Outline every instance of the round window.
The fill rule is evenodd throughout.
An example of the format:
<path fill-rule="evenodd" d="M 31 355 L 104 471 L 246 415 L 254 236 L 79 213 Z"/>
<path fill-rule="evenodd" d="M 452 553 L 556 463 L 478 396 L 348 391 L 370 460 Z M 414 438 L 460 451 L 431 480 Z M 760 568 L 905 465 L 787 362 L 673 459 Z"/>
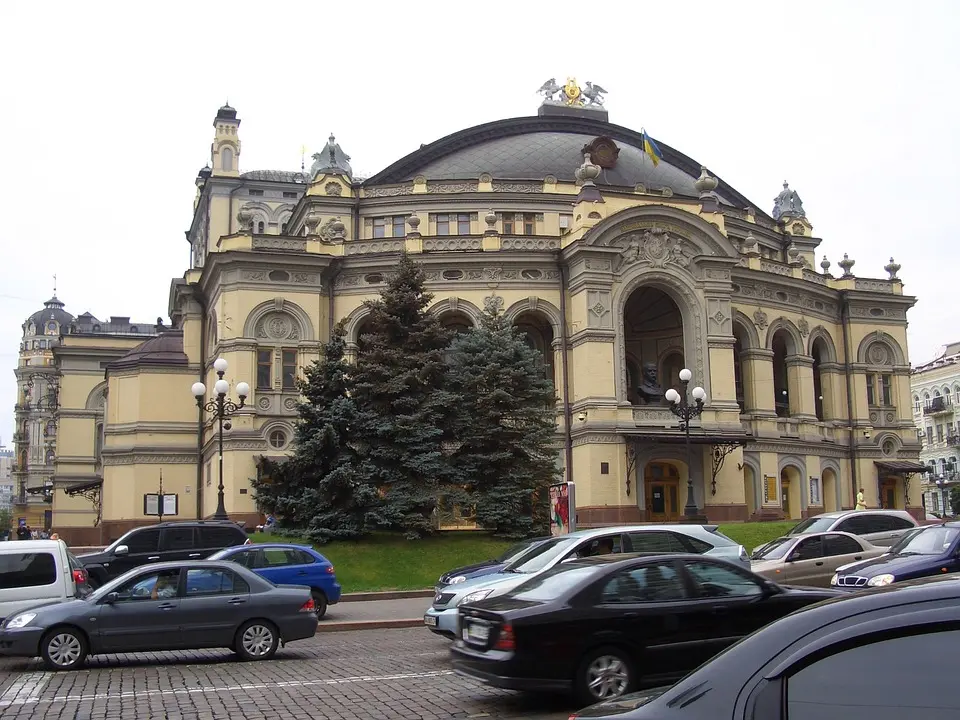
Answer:
<path fill-rule="evenodd" d="M 270 433 L 269 438 L 269 444 L 275 449 L 281 449 L 287 445 L 287 437 L 285 432 L 281 430 L 275 430 Z"/>
<path fill-rule="evenodd" d="M 892 439 L 888 439 L 883 443 L 882 447 L 882 451 L 884 454 L 889 456 L 894 454 L 896 450 L 896 446 L 894 441 Z"/>

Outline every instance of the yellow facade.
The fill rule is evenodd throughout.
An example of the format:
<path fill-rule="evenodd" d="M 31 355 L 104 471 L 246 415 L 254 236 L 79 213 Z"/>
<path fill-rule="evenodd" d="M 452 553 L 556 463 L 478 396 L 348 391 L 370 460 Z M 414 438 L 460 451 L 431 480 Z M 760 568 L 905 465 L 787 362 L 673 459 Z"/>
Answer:
<path fill-rule="evenodd" d="M 347 157 L 332 136 L 307 172 L 240 171 L 237 111 L 227 107 L 218 112 L 210 166 L 201 171 L 190 232 L 191 266 L 171 287 L 169 310 L 175 329 L 109 366 L 103 475 L 103 519 L 110 532 L 142 521 L 142 494 L 155 491 L 161 467 L 166 491 L 179 493 L 181 517 L 210 516 L 217 507 L 218 430 L 209 414 L 198 411 L 189 386 L 201 379 L 212 398 L 215 358 L 225 358 L 232 399 L 241 380 L 253 389 L 224 434 L 223 475 L 225 508 L 232 517 L 254 523 L 259 516 L 250 482 L 259 456 L 284 456 L 291 448 L 298 396 L 293 378 L 318 355 L 335 322 L 345 319 L 350 356 L 359 353 L 367 300 L 377 298 L 403 249 L 424 265 L 435 312 L 452 328 L 467 329 L 490 307 L 500 310 L 543 352 L 557 391 L 558 447 L 567 478 L 576 482 L 579 525 L 676 519 L 683 511 L 690 477 L 698 510 L 717 522 L 803 515 L 853 506 L 856 488 L 863 485 L 869 506 L 920 507 L 920 483 L 903 482 L 919 450 L 911 412 L 905 312 L 914 304 L 888 265 L 889 279 L 857 278 L 846 260 L 837 275 L 816 268 L 818 243 L 796 193 L 785 186 L 770 217 L 699 165 L 661 143 L 664 156 L 656 166 L 640 151 L 639 133 L 611 124 L 595 109 L 557 114 L 546 104 L 537 117 L 506 120 L 457 133 L 418 150 L 365 181 L 355 180 Z M 706 391 L 706 409 L 691 429 L 691 454 L 661 393 L 674 386 L 683 366 Z M 715 469 L 714 448 L 729 451 Z"/>

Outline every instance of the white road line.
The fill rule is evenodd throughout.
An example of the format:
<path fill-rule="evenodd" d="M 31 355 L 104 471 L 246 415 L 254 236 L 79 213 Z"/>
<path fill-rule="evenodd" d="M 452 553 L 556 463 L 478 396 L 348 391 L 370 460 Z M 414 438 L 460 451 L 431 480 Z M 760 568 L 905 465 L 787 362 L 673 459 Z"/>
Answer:
<path fill-rule="evenodd" d="M 7 707 L 13 705 L 33 704 L 39 701 L 39 696 L 51 678 L 52 673 L 42 672 L 34 672 L 21 675 L 0 697 L 0 707 Z"/>
<path fill-rule="evenodd" d="M 361 676 L 304 681 L 284 681 L 261 683 L 238 684 L 229 686 L 155 690 L 140 690 L 115 693 L 105 693 L 70 695 L 60 695 L 49 698 L 39 698 L 38 693 L 49 680 L 52 673 L 32 673 L 36 678 L 28 693 L 18 689 L 17 699 L 5 700 L 21 680 L 17 681 L 0 699 L 0 707 L 8 705 L 43 704 L 51 704 L 100 700 L 130 699 L 135 698 L 227 693 L 278 688 L 288 688 L 322 686 L 428 678 L 453 675 L 453 671 L 445 670 L 419 673 L 403 673 L 379 676 Z"/>

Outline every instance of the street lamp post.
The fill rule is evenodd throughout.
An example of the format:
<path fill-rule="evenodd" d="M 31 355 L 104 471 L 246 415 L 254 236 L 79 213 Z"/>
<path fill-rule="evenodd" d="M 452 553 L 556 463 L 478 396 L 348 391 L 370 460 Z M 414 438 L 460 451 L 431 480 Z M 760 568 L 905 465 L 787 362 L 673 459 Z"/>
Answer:
<path fill-rule="evenodd" d="M 239 399 L 239 403 L 235 403 L 226 397 L 229 390 L 229 383 L 223 378 L 228 366 L 227 360 L 219 357 L 214 363 L 214 368 L 217 374 L 218 378 L 214 386 L 215 398 L 205 402 L 206 386 L 200 381 L 193 384 L 191 390 L 199 408 L 213 414 L 216 418 L 218 423 L 218 449 L 219 453 L 218 466 L 219 470 L 218 493 L 218 505 L 212 519 L 221 520 L 226 520 L 230 518 L 225 510 L 224 497 L 223 466 L 223 433 L 225 419 L 243 407 L 250 391 L 249 385 L 245 382 L 241 382 L 236 385 L 236 389 Z"/>
<path fill-rule="evenodd" d="M 692 476 L 693 468 L 690 438 L 690 423 L 692 419 L 700 416 L 704 408 L 705 390 L 699 386 L 694 387 L 691 394 L 695 402 L 691 405 L 688 400 L 687 389 L 693 373 L 685 367 L 679 374 L 682 387 L 682 394 L 671 388 L 665 393 L 665 397 L 670 403 L 670 409 L 680 420 L 680 429 L 684 431 L 688 470 L 687 491 L 687 500 L 684 509 L 684 519 L 690 522 L 698 522 L 703 520 L 695 501 L 693 480 Z"/>

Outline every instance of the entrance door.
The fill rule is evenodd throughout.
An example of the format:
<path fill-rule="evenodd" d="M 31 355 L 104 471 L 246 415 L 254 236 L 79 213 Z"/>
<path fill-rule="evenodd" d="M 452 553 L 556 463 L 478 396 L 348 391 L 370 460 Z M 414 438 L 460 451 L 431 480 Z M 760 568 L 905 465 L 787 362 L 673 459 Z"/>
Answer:
<path fill-rule="evenodd" d="M 673 464 L 653 462 L 647 465 L 644 476 L 644 484 L 646 491 L 646 504 L 649 520 L 663 522 L 679 520 L 679 471 Z"/>
<path fill-rule="evenodd" d="M 791 481 L 786 478 L 781 478 L 781 502 L 784 515 L 788 518 L 792 517 L 790 505 L 790 487 Z"/>
<path fill-rule="evenodd" d="M 897 508 L 896 495 L 897 486 L 896 479 L 887 477 L 881 480 L 880 487 L 880 493 L 881 507 L 884 509 L 893 509 Z"/>

